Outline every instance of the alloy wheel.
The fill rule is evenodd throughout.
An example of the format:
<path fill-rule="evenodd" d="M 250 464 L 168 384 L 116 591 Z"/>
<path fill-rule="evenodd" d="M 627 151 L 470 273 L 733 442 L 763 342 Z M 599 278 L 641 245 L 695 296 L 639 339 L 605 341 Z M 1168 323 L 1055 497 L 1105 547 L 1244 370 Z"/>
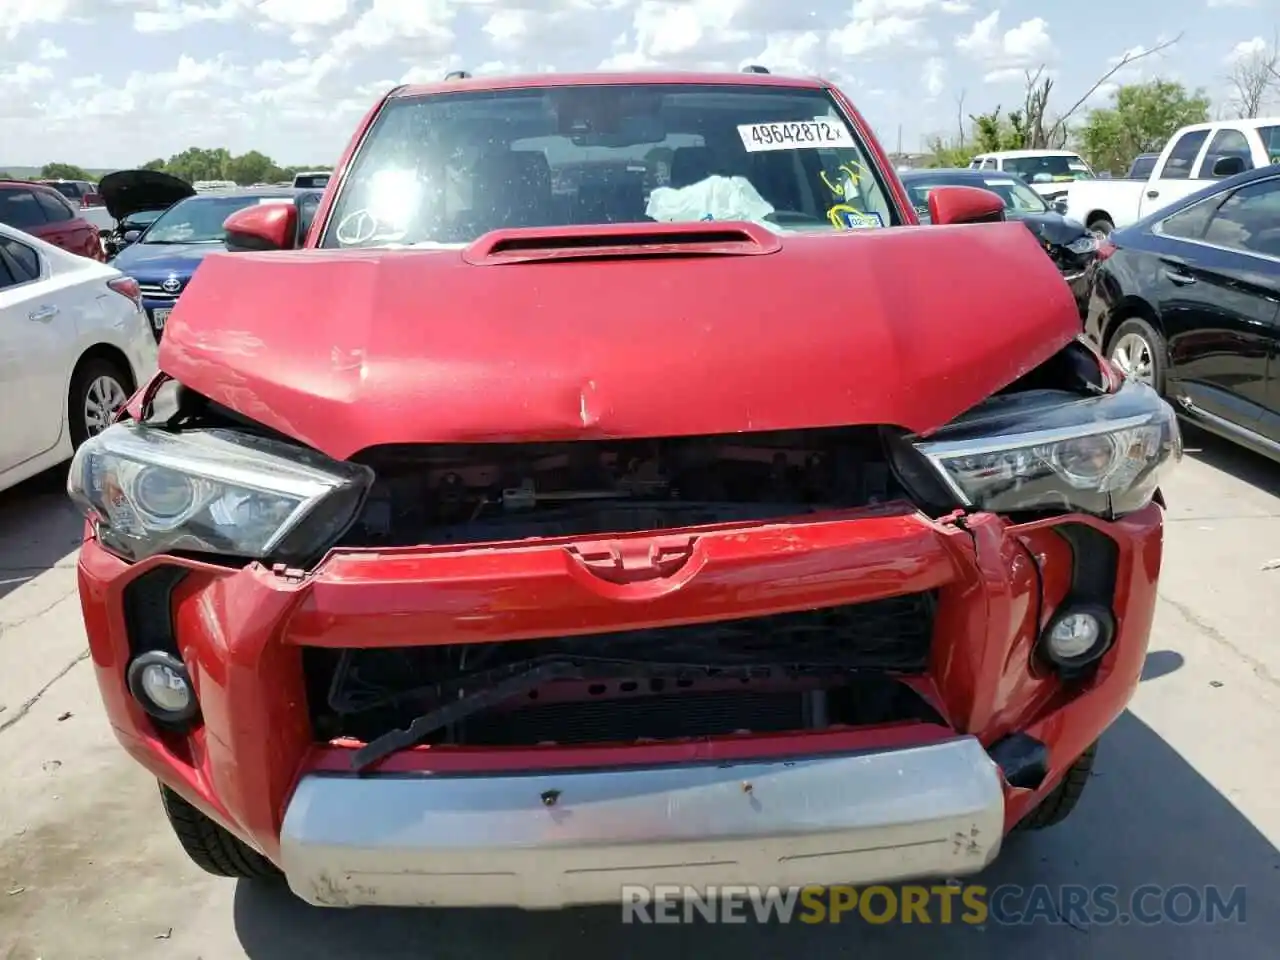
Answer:
<path fill-rule="evenodd" d="M 116 412 L 127 402 L 128 398 L 123 386 L 113 377 L 104 375 L 96 378 L 90 383 L 85 395 L 82 415 L 86 434 L 91 437 L 99 434 L 110 425 Z"/>
<path fill-rule="evenodd" d="M 1138 333 L 1130 332 L 1121 337 L 1111 348 L 1110 360 L 1122 374 L 1149 385 L 1153 384 L 1154 367 L 1153 350 L 1149 342 Z"/>

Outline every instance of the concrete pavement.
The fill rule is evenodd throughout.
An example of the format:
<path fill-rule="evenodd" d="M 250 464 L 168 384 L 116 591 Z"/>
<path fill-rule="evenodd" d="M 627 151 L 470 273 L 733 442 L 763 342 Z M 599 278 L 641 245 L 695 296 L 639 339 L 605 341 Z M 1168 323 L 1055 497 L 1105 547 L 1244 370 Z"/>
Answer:
<path fill-rule="evenodd" d="M 988 884 L 1247 886 L 1245 923 L 1086 926 L 1044 922 L 1023 926 L 868 925 L 622 926 L 617 908 L 526 915 L 503 911 L 323 911 L 307 907 L 285 893 L 208 877 L 189 864 L 163 820 L 154 782 L 124 758 L 103 720 L 81 629 L 72 554 L 81 527 L 61 493 L 61 477 L 48 475 L 0 497 L 0 960 L 294 960 L 546 958 L 752 957 L 975 958 L 1130 959 L 1142 952 L 1168 960 L 1272 958 L 1280 935 L 1280 655 L 1280 467 L 1189 430 L 1187 459 L 1167 489 L 1170 508 L 1161 600 L 1144 682 L 1131 710 L 1102 742 L 1093 779 L 1078 811 L 1057 829 L 1015 839 L 981 882 Z"/>

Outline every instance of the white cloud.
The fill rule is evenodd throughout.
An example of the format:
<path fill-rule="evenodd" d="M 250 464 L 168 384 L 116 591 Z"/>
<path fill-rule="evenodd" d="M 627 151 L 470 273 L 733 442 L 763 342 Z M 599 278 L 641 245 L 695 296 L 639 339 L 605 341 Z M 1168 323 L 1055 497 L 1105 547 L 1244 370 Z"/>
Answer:
<path fill-rule="evenodd" d="M 946 63 L 941 57 L 930 57 L 925 63 L 922 72 L 922 81 L 929 99 L 937 98 L 944 91 L 947 71 Z"/>
<path fill-rule="evenodd" d="M 65 59 L 68 55 L 66 49 L 60 46 L 47 38 L 41 38 L 37 45 L 36 55 L 38 59 L 48 61 Z"/>
<path fill-rule="evenodd" d="M 788 34 L 770 34 L 766 39 L 765 46 L 758 55 L 743 58 L 740 68 L 749 64 L 759 64 L 778 74 L 802 76 L 816 73 L 822 39 L 815 30 Z"/>
<path fill-rule="evenodd" d="M 1269 48 L 1269 42 L 1260 36 L 1256 36 L 1251 39 L 1239 42 L 1234 46 L 1225 59 L 1229 65 L 1234 65 L 1265 54 Z"/>
<path fill-rule="evenodd" d="M 1047 21 L 1040 17 L 1029 19 L 1005 31 L 1000 32 L 1000 13 L 997 9 L 974 23 L 970 30 L 956 38 L 955 45 L 960 52 L 977 61 L 987 69 L 984 82 L 1000 82 L 1009 78 L 1016 69 L 1020 75 L 1022 70 L 1036 67 L 1054 58 L 1056 52 L 1049 34 Z"/>
<path fill-rule="evenodd" d="M 26 29 L 38 26 L 57 23 L 67 18 L 73 10 L 71 0 L 0 0 L 0 33 L 11 41 Z"/>

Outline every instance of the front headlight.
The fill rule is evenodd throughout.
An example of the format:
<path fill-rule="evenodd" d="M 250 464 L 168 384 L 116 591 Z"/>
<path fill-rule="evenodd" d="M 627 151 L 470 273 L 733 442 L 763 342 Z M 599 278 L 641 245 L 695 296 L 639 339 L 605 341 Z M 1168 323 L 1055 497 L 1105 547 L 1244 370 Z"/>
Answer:
<path fill-rule="evenodd" d="M 1079 237 L 1066 245 L 1066 249 L 1074 254 L 1081 255 L 1085 255 L 1097 251 L 1099 244 L 1098 239 L 1094 236 L 1091 235 Z"/>
<path fill-rule="evenodd" d="M 1076 399 L 1057 390 L 1030 391 L 992 399 L 916 444 L 963 504 L 992 512 L 1076 511 L 1113 518 L 1148 505 L 1166 468 L 1182 458 L 1182 441 L 1174 410 L 1150 387 L 1130 379 L 1116 393 Z"/>
<path fill-rule="evenodd" d="M 283 562 L 302 562 L 327 548 L 345 529 L 358 510 L 373 476 L 367 467 L 335 461 L 304 448 L 232 430 L 206 429 L 172 432 L 134 422 L 120 422 L 87 441 L 77 450 L 68 476 L 68 493 L 96 528 L 100 542 L 115 553 L 134 561 L 162 552 L 193 551 L 255 559 L 277 558 Z"/>

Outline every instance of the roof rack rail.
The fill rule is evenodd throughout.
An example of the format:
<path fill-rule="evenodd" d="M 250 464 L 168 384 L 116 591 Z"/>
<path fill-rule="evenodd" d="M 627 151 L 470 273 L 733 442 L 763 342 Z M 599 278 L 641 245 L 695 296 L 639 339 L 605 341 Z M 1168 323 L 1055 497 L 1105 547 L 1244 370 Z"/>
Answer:
<path fill-rule="evenodd" d="M 770 72 L 766 67 L 756 64 L 749 64 L 742 67 L 742 72 L 746 73 L 763 74 L 769 74 Z"/>
<path fill-rule="evenodd" d="M 470 72 L 463 70 L 453 70 L 445 74 L 445 81 L 469 79 L 473 76 Z"/>

